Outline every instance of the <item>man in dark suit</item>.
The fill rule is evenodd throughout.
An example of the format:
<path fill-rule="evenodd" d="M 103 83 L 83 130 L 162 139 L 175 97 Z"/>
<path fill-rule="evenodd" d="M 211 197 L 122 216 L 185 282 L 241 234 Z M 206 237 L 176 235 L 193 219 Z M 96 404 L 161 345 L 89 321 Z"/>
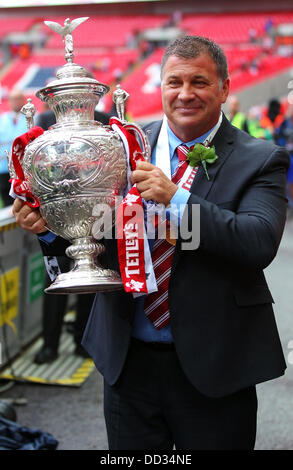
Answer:
<path fill-rule="evenodd" d="M 200 244 L 190 249 L 184 248 L 181 231 L 174 247 L 170 238 L 166 241 L 155 240 L 152 249 L 155 270 L 162 266 L 161 276 L 157 280 L 160 297 L 151 302 L 156 293 L 136 298 L 125 292 L 106 292 L 97 294 L 86 329 L 83 342 L 104 377 L 104 397 L 105 415 L 110 449 L 149 449 L 160 450 L 185 449 L 253 449 L 256 435 L 257 401 L 255 385 L 282 375 L 286 367 L 272 309 L 272 298 L 262 271 L 276 256 L 284 228 L 286 212 L 286 173 L 288 166 L 288 155 L 284 150 L 268 142 L 257 140 L 232 126 L 221 112 L 221 106 L 229 94 L 229 81 L 226 59 L 222 50 L 214 43 L 204 38 L 188 36 L 175 41 L 166 49 L 162 64 L 162 96 L 165 119 L 148 126 L 152 148 L 152 163 L 140 162 L 131 177 L 142 197 L 165 205 L 172 224 L 187 225 L 191 235 L 199 229 L 193 218 L 193 207 L 200 207 Z M 181 143 L 189 147 L 198 142 L 214 145 L 217 157 L 205 172 L 202 163 L 196 168 L 194 178 L 189 190 L 184 189 L 186 171 L 179 182 L 175 177 L 185 164 Z M 17 201 L 14 206 L 17 221 L 25 228 L 35 233 L 44 232 L 44 222 L 38 213 L 33 213 Z M 118 270 L 116 240 L 105 240 L 106 250 L 104 263 Z M 62 248 L 62 241 L 57 239 L 43 249 L 49 254 Z M 154 315 L 164 302 L 162 321 Z M 167 257 L 171 264 L 163 264 Z"/>

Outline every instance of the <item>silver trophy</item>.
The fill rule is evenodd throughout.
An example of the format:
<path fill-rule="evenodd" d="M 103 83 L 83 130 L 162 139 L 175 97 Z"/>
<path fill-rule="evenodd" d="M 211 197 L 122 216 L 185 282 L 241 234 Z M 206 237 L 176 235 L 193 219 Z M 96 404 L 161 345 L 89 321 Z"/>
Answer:
<path fill-rule="evenodd" d="M 101 214 L 98 207 L 107 207 L 114 215 L 117 198 L 121 201 L 127 182 L 127 160 L 122 140 L 118 133 L 94 120 L 94 110 L 101 97 L 109 91 L 109 86 L 100 83 L 84 68 L 73 62 L 73 50 L 72 31 L 87 18 L 79 18 L 72 21 L 66 19 L 63 26 L 53 22 L 44 22 L 52 29 L 61 35 L 65 44 L 66 62 L 56 73 L 56 79 L 37 92 L 36 96 L 46 103 L 54 111 L 57 123 L 31 142 L 26 148 L 22 164 L 26 180 L 33 194 L 40 201 L 40 211 L 45 220 L 50 231 L 70 241 L 70 245 L 65 253 L 75 261 L 72 271 L 58 275 L 55 281 L 45 291 L 49 293 L 84 293 L 122 289 L 123 285 L 119 274 L 112 270 L 101 268 L 96 257 L 105 249 L 103 245 L 97 242 L 97 223 Z M 147 138 L 138 126 L 126 122 L 124 116 L 124 102 L 129 95 L 118 87 L 113 98 L 116 102 L 117 112 L 124 123 L 138 134 L 145 159 L 149 160 L 150 150 Z M 32 128 L 34 112 L 29 101 L 21 111 L 27 116 L 28 128 Z M 95 227 L 95 239 L 93 235 Z"/>

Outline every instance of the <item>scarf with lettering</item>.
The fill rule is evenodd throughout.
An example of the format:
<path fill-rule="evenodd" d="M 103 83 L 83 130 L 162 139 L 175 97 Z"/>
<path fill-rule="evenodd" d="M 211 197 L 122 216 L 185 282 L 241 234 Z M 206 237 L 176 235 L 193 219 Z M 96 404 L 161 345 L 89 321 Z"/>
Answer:
<path fill-rule="evenodd" d="M 122 202 L 118 206 L 116 219 L 117 239 L 118 256 L 121 275 L 125 291 L 133 294 L 135 297 L 144 293 L 150 293 L 156 291 L 157 287 L 151 261 L 151 256 L 148 241 L 145 230 L 143 201 L 136 185 L 132 186 L 130 180 L 131 172 L 135 170 L 137 162 L 144 160 L 143 153 L 135 134 L 141 130 L 131 123 L 126 124 L 116 117 L 112 117 L 110 120 L 110 127 L 119 134 L 123 142 L 125 149 L 128 161 L 127 187 L 125 196 Z"/>

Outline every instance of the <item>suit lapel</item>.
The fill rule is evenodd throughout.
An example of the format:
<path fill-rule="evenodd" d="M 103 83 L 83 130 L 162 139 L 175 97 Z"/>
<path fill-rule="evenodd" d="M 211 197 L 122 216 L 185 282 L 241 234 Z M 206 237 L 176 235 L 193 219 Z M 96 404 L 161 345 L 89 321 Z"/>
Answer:
<path fill-rule="evenodd" d="M 195 194 L 205 199 L 208 195 L 213 184 L 215 183 L 218 172 L 229 156 L 233 149 L 232 145 L 233 141 L 233 130 L 230 124 L 225 116 L 223 114 L 223 120 L 219 130 L 210 145 L 215 145 L 216 154 L 219 158 L 211 165 L 207 164 L 207 169 L 209 178 L 208 180 L 201 164 L 198 171 L 191 187 L 190 192 Z"/>
<path fill-rule="evenodd" d="M 204 199 L 206 199 L 213 185 L 216 181 L 216 178 L 221 168 L 230 155 L 233 149 L 233 145 L 232 145 L 234 138 L 233 133 L 233 129 L 227 118 L 223 115 L 222 123 L 211 144 L 215 146 L 216 153 L 218 157 L 214 164 L 211 165 L 207 164 L 208 169 L 209 181 L 201 165 L 191 187 L 190 192 L 195 194 Z M 158 121 L 144 128 L 144 132 L 150 131 L 149 135 L 149 140 L 152 150 L 156 144 L 161 127 L 163 121 Z M 180 252 L 180 244 L 177 242 L 172 265 L 172 272 L 175 267 L 179 258 Z"/>
<path fill-rule="evenodd" d="M 215 145 L 216 154 L 219 158 L 211 165 L 207 164 L 207 168 L 209 177 L 209 181 L 201 165 L 189 191 L 202 198 L 206 199 L 214 183 L 216 183 L 216 178 L 221 168 L 230 155 L 233 149 L 233 145 L 232 144 L 234 139 L 233 132 L 233 128 L 227 119 L 223 114 L 223 120 L 219 130 L 210 145 Z M 181 252 L 180 247 L 181 244 L 177 242 L 176 245 L 172 265 L 172 273 L 176 266 Z"/>
<path fill-rule="evenodd" d="M 233 143 L 233 129 L 227 118 L 223 115 L 222 123 L 216 135 L 211 143 L 215 147 L 218 158 L 215 163 L 211 165 L 207 164 L 208 170 L 209 180 L 207 179 L 202 167 L 200 167 L 191 187 L 190 192 L 194 193 L 203 198 L 207 197 L 210 190 L 216 179 L 218 172 L 229 156 L 233 148 L 231 144 Z M 162 124 L 162 121 L 157 121 L 149 126 L 144 127 L 144 131 L 148 133 L 149 140 L 152 150 L 153 150 L 156 144 Z"/>
<path fill-rule="evenodd" d="M 162 124 L 162 119 L 161 121 L 157 121 L 153 123 L 148 126 L 145 126 L 143 130 L 147 134 L 149 141 L 150 147 L 151 145 L 151 150 L 153 151 L 157 141 L 160 131 Z"/>

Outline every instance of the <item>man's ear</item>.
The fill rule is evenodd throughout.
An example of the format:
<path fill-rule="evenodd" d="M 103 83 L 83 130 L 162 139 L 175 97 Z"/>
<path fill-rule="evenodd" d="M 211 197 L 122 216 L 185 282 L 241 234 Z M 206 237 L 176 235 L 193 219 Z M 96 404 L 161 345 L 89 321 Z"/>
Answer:
<path fill-rule="evenodd" d="M 230 86 L 230 77 L 226 78 L 224 82 L 223 81 L 222 90 L 222 103 L 225 103 L 229 94 Z"/>

